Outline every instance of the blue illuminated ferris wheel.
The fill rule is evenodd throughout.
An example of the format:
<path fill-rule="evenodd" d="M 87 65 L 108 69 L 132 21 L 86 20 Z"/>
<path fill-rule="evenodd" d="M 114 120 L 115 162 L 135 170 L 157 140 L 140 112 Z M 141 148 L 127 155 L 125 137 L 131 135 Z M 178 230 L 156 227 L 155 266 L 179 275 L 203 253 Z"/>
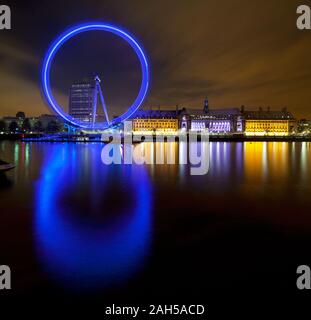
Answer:
<path fill-rule="evenodd" d="M 149 65 L 145 54 L 140 44 L 127 32 L 118 27 L 109 24 L 94 22 L 76 26 L 68 30 L 58 37 L 49 49 L 45 57 L 42 70 L 42 82 L 43 92 L 46 100 L 51 109 L 64 119 L 64 120 L 77 127 L 84 129 L 100 129 L 102 130 L 115 125 L 131 117 L 144 101 L 149 87 Z M 73 37 L 79 34 L 88 31 L 103 31 L 112 33 L 127 41 L 135 52 L 140 61 L 142 77 L 140 88 L 137 96 L 132 105 L 128 107 L 127 111 L 120 116 L 109 120 L 108 113 L 103 94 L 100 85 L 100 81 L 99 77 L 95 77 L 95 95 L 93 105 L 93 118 L 91 123 L 87 123 L 78 120 L 66 113 L 53 96 L 50 84 L 50 72 L 53 60 L 56 54 L 63 44 Z M 97 108 L 97 97 L 99 94 L 106 120 L 102 122 L 96 123 L 95 120 Z"/>

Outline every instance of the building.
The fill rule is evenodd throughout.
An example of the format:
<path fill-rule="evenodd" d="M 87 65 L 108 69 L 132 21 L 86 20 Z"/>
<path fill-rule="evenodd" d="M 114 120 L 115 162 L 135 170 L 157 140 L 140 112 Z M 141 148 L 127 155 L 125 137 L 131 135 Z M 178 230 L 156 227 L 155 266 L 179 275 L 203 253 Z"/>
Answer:
<path fill-rule="evenodd" d="M 178 131 L 179 127 L 178 112 L 177 110 L 139 110 L 131 117 L 132 123 L 132 129 L 134 133 L 172 133 Z"/>
<path fill-rule="evenodd" d="M 292 114 L 284 108 L 280 111 L 271 111 L 269 107 L 266 111 L 261 108 L 256 111 L 246 111 L 242 107 L 241 113 L 244 120 L 244 131 L 245 135 L 252 136 L 256 136 L 260 135 L 265 136 L 286 136 L 290 134 L 293 130 L 295 126 L 295 120 Z"/>
<path fill-rule="evenodd" d="M 277 135 L 281 136 L 288 135 L 294 131 L 295 125 L 295 120 L 292 114 L 284 108 L 280 111 L 271 111 L 269 107 L 265 112 L 261 107 L 255 111 L 246 111 L 244 106 L 240 108 L 209 109 L 208 100 L 206 99 L 202 110 L 188 110 L 191 120 L 191 124 L 190 128 L 197 131 L 208 130 L 210 134 L 243 134 L 250 136 L 267 135 L 273 136 Z"/>
<path fill-rule="evenodd" d="M 237 132 L 242 132 L 242 119 L 240 115 L 240 112 L 238 108 L 229 108 L 227 109 L 212 109 L 214 110 L 209 109 L 206 113 L 201 111 L 189 110 L 191 117 L 191 130 L 201 131 L 206 129 L 212 134 L 225 134 Z"/>
<path fill-rule="evenodd" d="M 293 115 L 284 108 L 280 111 L 271 111 L 269 107 L 265 112 L 261 107 L 257 111 L 245 110 L 244 105 L 240 108 L 232 108 L 210 109 L 207 98 L 202 109 L 185 109 L 187 108 L 172 110 L 143 110 L 136 112 L 133 118 L 133 132 L 175 132 L 179 129 L 187 131 L 191 130 L 196 131 L 208 131 L 211 135 L 226 134 L 244 134 L 250 136 L 285 136 L 294 132 L 296 125 Z"/>
<path fill-rule="evenodd" d="M 141 110 L 135 113 L 135 114 L 132 118 L 132 126 L 134 132 L 144 132 L 148 131 L 153 132 L 175 132 L 181 129 L 187 131 L 191 130 L 200 131 L 207 130 L 213 134 L 217 133 L 217 134 L 221 133 L 225 134 L 238 131 L 242 131 L 242 121 L 239 108 L 225 109 L 218 109 L 210 110 L 208 106 L 208 100 L 206 99 L 204 103 L 204 108 L 195 110 L 183 108 L 174 110 Z"/>
<path fill-rule="evenodd" d="M 2 118 L 2 120 L 5 124 L 7 129 L 8 127 L 9 129 L 10 124 L 14 122 L 15 123 L 16 123 L 18 129 L 22 127 L 23 121 L 24 120 L 17 117 L 11 116 L 6 116 Z"/>
<path fill-rule="evenodd" d="M 311 120 L 303 119 L 302 119 L 297 122 L 297 126 L 296 129 L 297 133 L 305 135 L 310 135 L 311 133 Z"/>
<path fill-rule="evenodd" d="M 63 131 L 64 129 L 64 123 L 61 117 L 57 115 L 46 114 L 42 114 L 37 118 L 37 122 L 42 130 L 46 131 L 50 128 L 48 127 L 57 127 L 59 131 Z"/>
<path fill-rule="evenodd" d="M 94 80 L 87 82 L 87 81 L 79 83 L 73 84 L 70 89 L 69 102 L 69 115 L 79 122 L 92 123 L 93 125 L 97 122 L 102 122 L 107 121 L 109 124 L 109 120 L 108 111 L 105 102 L 103 93 L 101 89 L 99 76 L 95 76 Z M 103 114 L 101 112 L 98 107 L 98 101 L 101 101 Z"/>
<path fill-rule="evenodd" d="M 25 117 L 17 116 L 13 117 L 7 116 L 8 117 L 3 117 L 1 121 L 5 124 L 5 131 L 9 132 L 26 133 L 41 132 L 46 130 L 52 126 L 57 127 L 58 131 L 63 131 L 64 128 L 62 118 L 59 116 L 47 114 L 46 115 L 42 115 L 38 117 Z"/>
<path fill-rule="evenodd" d="M 237 132 L 242 132 L 242 118 L 240 113 L 240 109 L 236 108 L 210 109 L 208 99 L 205 99 L 203 108 L 194 110 L 189 108 L 187 112 L 190 118 L 190 126 L 188 126 L 188 129 L 198 131 L 208 130 L 210 134 L 227 134 Z M 184 119 L 187 120 L 187 119 L 184 115 Z"/>
<path fill-rule="evenodd" d="M 91 82 L 84 82 L 73 84 L 70 89 L 69 100 L 69 115 L 75 119 L 84 122 L 93 122 L 93 106 L 95 94 L 95 81 Z"/>

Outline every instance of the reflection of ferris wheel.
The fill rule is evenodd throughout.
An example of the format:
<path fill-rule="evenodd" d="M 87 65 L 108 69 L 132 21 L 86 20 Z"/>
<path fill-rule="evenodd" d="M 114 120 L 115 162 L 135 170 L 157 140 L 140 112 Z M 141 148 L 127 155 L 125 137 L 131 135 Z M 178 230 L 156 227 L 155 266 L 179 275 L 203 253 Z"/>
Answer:
<path fill-rule="evenodd" d="M 146 97 L 149 85 L 149 68 L 146 56 L 142 48 L 134 38 L 126 32 L 119 28 L 111 25 L 100 23 L 89 23 L 74 27 L 62 34 L 52 45 L 48 51 L 45 58 L 42 71 L 42 78 L 43 92 L 48 103 L 52 110 L 62 117 L 67 122 L 77 127 L 85 129 L 104 129 L 117 124 L 131 117 L 140 106 Z M 108 114 L 103 94 L 100 85 L 100 81 L 99 77 L 95 77 L 95 93 L 93 105 L 92 123 L 85 123 L 72 117 L 64 111 L 53 96 L 50 84 L 50 70 L 55 55 L 65 42 L 76 35 L 88 31 L 103 31 L 112 33 L 124 39 L 132 47 L 140 61 L 142 75 L 142 79 L 139 92 L 135 100 L 125 113 L 118 117 L 109 120 Z M 106 120 L 107 121 L 96 123 L 97 100 L 99 94 L 102 105 Z"/>

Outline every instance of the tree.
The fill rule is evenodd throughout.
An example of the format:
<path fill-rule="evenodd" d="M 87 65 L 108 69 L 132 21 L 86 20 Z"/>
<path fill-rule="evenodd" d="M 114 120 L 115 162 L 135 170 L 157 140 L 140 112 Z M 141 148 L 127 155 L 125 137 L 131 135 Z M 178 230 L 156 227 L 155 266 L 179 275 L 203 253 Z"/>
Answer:
<path fill-rule="evenodd" d="M 31 127 L 30 122 L 28 118 L 26 118 L 26 120 L 25 118 L 23 122 L 22 129 L 23 131 L 27 132 L 31 131 Z"/>
<path fill-rule="evenodd" d="M 35 122 L 34 127 L 34 131 L 37 132 L 42 132 L 43 130 L 43 126 L 41 121 L 39 120 Z"/>
<path fill-rule="evenodd" d="M 18 113 L 17 111 L 16 118 L 25 119 L 25 113 L 21 111 L 19 111 Z"/>
<path fill-rule="evenodd" d="M 10 132 L 16 133 L 14 132 L 18 131 L 18 125 L 16 121 L 12 121 L 9 126 L 9 128 Z"/>
<path fill-rule="evenodd" d="M 6 125 L 5 121 L 1 120 L 0 121 L 0 131 L 5 131 L 6 129 Z"/>
<path fill-rule="evenodd" d="M 49 133 L 54 133 L 59 131 L 60 129 L 60 127 L 57 121 L 53 120 L 49 122 L 46 130 Z"/>

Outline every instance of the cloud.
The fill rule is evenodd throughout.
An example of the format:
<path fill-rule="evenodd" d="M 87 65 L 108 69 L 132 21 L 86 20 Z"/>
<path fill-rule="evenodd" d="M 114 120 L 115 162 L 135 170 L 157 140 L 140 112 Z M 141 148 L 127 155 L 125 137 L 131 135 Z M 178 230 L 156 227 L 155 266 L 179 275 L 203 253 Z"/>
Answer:
<path fill-rule="evenodd" d="M 125 3 L 114 1 L 67 1 L 62 11 L 56 10 L 60 2 L 48 3 L 49 10 L 44 10 L 44 2 L 35 11 L 41 13 L 29 20 L 29 33 L 20 27 L 25 20 L 26 8 L 20 9 L 16 23 L 16 30 L 9 42 L 17 45 L 12 49 L 6 42 L 0 41 L 0 77 L 8 83 L 0 89 L 0 93 L 12 110 L 16 110 L 24 101 L 25 109 L 35 113 L 46 112 L 38 87 L 38 75 L 40 71 L 40 60 L 51 40 L 62 30 L 78 21 L 93 20 L 111 21 L 126 27 L 142 42 L 149 56 L 152 72 L 151 88 L 145 107 L 152 105 L 173 107 L 177 104 L 195 108 L 202 107 L 205 96 L 209 96 L 210 104 L 215 107 L 248 105 L 256 107 L 261 106 L 270 106 L 277 109 L 287 105 L 298 117 L 310 116 L 310 97 L 311 76 L 310 69 L 311 33 L 298 31 L 296 27 L 296 9 L 300 2 L 295 0 L 278 1 L 272 0 L 268 2 L 240 0 L 168 1 L 133 1 Z M 15 84 L 21 94 L 16 98 L 16 91 L 7 89 Z M 6 110 L 2 101 L 0 110 Z M 33 46 L 24 45 L 30 41 Z"/>

